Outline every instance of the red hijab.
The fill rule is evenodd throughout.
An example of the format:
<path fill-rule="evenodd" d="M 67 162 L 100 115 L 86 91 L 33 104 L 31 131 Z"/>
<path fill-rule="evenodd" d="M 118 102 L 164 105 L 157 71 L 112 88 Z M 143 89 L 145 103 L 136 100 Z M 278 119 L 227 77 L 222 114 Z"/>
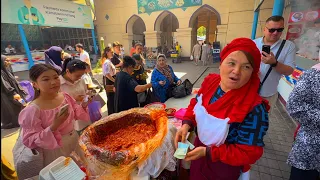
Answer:
<path fill-rule="evenodd" d="M 221 118 L 225 118 L 229 117 L 230 119 L 229 123 L 233 123 L 236 122 L 241 123 L 245 118 L 253 109 L 257 105 L 264 103 L 269 111 L 269 106 L 267 101 L 261 98 L 258 92 L 260 81 L 258 74 L 260 66 L 261 60 L 261 55 L 259 50 L 251 39 L 245 38 L 237 38 L 225 47 L 221 53 L 221 58 L 223 62 L 229 54 L 235 51 L 244 51 L 248 53 L 253 57 L 254 61 L 254 69 L 250 79 L 245 85 L 238 89 L 231 90 L 226 93 L 214 103 L 210 104 L 210 100 L 220 85 L 221 77 L 217 74 L 211 74 L 207 76 L 202 84 L 201 88 L 198 93 L 198 95 L 203 94 L 203 106 L 207 109 L 208 113 L 216 117 Z"/>

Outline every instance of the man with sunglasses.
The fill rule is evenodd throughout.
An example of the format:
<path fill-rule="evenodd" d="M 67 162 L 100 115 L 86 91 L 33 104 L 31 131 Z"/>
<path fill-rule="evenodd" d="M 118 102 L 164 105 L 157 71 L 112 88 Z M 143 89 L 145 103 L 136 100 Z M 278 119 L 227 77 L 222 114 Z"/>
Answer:
<path fill-rule="evenodd" d="M 275 104 L 278 97 L 277 87 L 280 79 L 282 75 L 291 75 L 295 67 L 295 57 L 296 51 L 295 44 L 290 41 L 285 41 L 282 49 L 282 51 L 280 47 L 283 43 L 283 39 L 280 38 L 284 29 L 284 18 L 281 16 L 272 16 L 267 19 L 263 32 L 264 36 L 256 39 L 254 41 L 261 52 L 260 76 L 261 81 L 265 80 L 262 86 L 261 85 L 260 95 L 269 101 L 271 107 L 270 112 L 271 112 Z M 270 45 L 270 54 L 269 54 L 261 50 L 263 45 Z M 279 49 L 281 50 L 279 55 L 277 59 L 275 57 Z M 271 70 L 269 74 L 268 73 L 269 69 Z"/>

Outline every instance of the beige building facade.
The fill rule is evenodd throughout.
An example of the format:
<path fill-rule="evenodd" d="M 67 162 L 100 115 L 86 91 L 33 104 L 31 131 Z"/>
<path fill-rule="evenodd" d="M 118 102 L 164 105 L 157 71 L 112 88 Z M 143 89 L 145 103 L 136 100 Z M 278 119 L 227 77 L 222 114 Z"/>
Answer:
<path fill-rule="evenodd" d="M 197 39 L 197 30 L 200 26 L 204 26 L 207 30 L 206 38 L 208 42 L 220 41 L 222 48 L 233 39 L 239 37 L 246 37 L 250 38 L 251 34 L 253 18 L 254 12 L 253 12 L 255 0 L 202 0 L 202 6 L 197 6 L 189 7 L 185 10 L 179 8 L 153 12 L 150 15 L 146 13 L 138 14 L 137 0 L 123 0 L 119 1 L 109 0 L 95 0 L 96 21 L 95 22 L 97 29 L 99 40 L 102 36 L 107 44 L 116 41 L 120 41 L 124 46 L 127 55 L 132 45 L 132 40 L 138 40 L 145 43 L 146 47 L 156 47 L 160 45 L 165 46 L 170 46 L 177 40 L 182 47 L 182 56 L 186 57 L 190 56 L 191 51 Z M 256 37 L 261 36 L 264 24 L 266 19 L 271 16 L 274 0 L 265 0 L 260 9 L 259 19 Z"/>

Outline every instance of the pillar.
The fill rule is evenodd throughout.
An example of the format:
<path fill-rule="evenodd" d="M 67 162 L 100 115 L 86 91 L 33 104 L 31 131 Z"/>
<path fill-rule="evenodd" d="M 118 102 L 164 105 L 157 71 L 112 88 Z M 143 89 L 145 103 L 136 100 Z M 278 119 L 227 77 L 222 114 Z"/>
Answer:
<path fill-rule="evenodd" d="M 227 42 L 226 43 L 227 33 L 227 25 L 218 25 L 217 28 L 217 40 L 215 41 L 219 41 L 221 46 L 221 49 L 225 46 Z"/>
<path fill-rule="evenodd" d="M 122 42 L 125 52 L 126 55 L 130 55 L 130 50 L 132 46 L 133 34 L 131 33 L 124 33 L 123 35 L 122 33 L 123 42 Z"/>
<path fill-rule="evenodd" d="M 144 31 L 146 43 L 146 47 L 157 47 L 158 45 L 159 42 L 160 44 L 161 40 L 161 36 L 160 36 L 162 32 L 160 31 L 146 31 L 145 33 Z"/>
<path fill-rule="evenodd" d="M 283 14 L 284 4 L 284 0 L 274 0 L 274 2 L 272 14 L 274 16 L 282 16 Z"/>
<path fill-rule="evenodd" d="M 189 57 L 191 53 L 191 48 L 194 46 L 191 44 L 192 40 L 192 28 L 180 28 L 178 29 L 177 30 L 177 40 L 181 46 L 182 47 L 182 51 L 181 56 L 184 57 Z"/>

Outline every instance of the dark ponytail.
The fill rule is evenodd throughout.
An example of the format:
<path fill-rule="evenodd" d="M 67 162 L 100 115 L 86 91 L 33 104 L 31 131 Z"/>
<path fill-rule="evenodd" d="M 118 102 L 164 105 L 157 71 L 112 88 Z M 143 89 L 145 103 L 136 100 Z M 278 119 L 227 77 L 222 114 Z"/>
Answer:
<path fill-rule="evenodd" d="M 72 60 L 71 58 L 67 58 L 69 59 L 64 60 L 63 66 L 61 74 L 62 76 L 66 74 L 66 70 L 68 69 L 70 73 L 72 73 L 79 70 L 86 70 L 87 63 L 84 62 L 80 60 Z"/>
<path fill-rule="evenodd" d="M 50 65 L 46 64 L 37 64 L 33 66 L 29 71 L 29 77 L 32 82 L 36 82 L 38 78 L 39 78 L 41 74 L 47 71 L 52 70 L 56 72 L 58 74 L 59 74 L 59 70 L 56 69 Z M 37 99 L 39 97 L 40 93 L 40 91 L 33 87 L 34 89 L 34 96 L 33 100 Z"/>

